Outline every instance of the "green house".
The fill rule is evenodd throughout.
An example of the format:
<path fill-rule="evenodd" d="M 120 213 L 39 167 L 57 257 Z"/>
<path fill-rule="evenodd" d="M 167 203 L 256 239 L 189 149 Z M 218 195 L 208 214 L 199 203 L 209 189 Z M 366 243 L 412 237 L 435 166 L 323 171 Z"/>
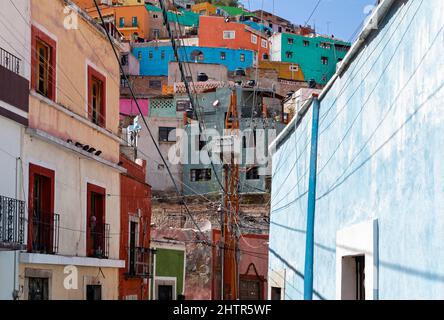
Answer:
<path fill-rule="evenodd" d="M 282 33 L 272 36 L 271 56 L 273 61 L 288 62 L 298 64 L 303 70 L 306 81 L 314 80 L 319 84 L 325 85 L 335 73 L 338 62 L 342 61 L 350 48 L 352 44 L 329 37 L 319 36 L 305 36 L 286 33 Z"/>
<path fill-rule="evenodd" d="M 185 288 L 186 249 L 185 248 L 185 243 L 171 240 L 151 240 L 151 247 L 153 250 L 153 263 L 154 267 L 151 291 L 151 297 L 155 300 L 177 300 L 184 296 Z"/>

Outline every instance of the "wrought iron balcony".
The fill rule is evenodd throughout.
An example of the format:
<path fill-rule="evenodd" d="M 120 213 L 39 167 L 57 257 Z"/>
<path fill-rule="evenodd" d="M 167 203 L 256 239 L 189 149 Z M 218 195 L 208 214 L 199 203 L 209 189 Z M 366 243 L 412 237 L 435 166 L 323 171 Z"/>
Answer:
<path fill-rule="evenodd" d="M 35 209 L 32 216 L 29 220 L 31 243 L 30 252 L 36 253 L 47 254 L 54 254 L 58 253 L 59 245 L 60 214 L 46 213 Z"/>
<path fill-rule="evenodd" d="M 127 248 L 129 256 L 128 266 L 128 270 L 127 277 L 141 277 L 145 278 L 149 277 L 150 273 L 150 259 L 151 249 L 143 247 L 129 247 Z"/>
<path fill-rule="evenodd" d="M 96 224 L 90 226 L 89 235 L 88 252 L 88 256 L 91 257 L 103 259 L 109 259 L 110 235 L 110 224 Z"/>
<path fill-rule="evenodd" d="M 0 48 L 0 65 L 13 72 L 17 74 L 20 74 L 22 60 L 11 53 L 7 51 L 2 48 Z"/>
<path fill-rule="evenodd" d="M 0 196 L 0 248 L 11 249 L 15 250 L 19 249 L 23 249 L 24 243 L 25 212 L 25 202 L 16 199 Z"/>

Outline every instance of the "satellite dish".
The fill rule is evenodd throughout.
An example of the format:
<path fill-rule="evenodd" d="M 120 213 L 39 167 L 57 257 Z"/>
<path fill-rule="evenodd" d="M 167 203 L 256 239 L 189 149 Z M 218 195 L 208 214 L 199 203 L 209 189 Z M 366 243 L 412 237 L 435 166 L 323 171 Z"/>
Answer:
<path fill-rule="evenodd" d="M 221 101 L 217 100 L 213 102 L 213 106 L 216 107 L 218 107 L 220 103 L 220 102 Z"/>

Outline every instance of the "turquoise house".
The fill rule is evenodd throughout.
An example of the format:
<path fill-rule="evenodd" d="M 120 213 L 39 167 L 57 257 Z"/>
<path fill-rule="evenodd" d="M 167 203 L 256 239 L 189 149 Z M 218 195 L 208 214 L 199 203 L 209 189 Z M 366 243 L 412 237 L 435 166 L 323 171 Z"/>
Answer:
<path fill-rule="evenodd" d="M 294 63 L 300 65 L 304 73 L 306 81 L 313 79 L 319 84 L 325 85 L 331 78 L 335 74 L 337 63 L 342 61 L 350 48 L 350 43 L 344 42 L 339 40 L 321 36 L 311 37 L 285 33 L 281 33 L 274 35 L 271 39 L 272 44 L 271 51 L 271 56 L 273 61 L 277 61 Z"/>

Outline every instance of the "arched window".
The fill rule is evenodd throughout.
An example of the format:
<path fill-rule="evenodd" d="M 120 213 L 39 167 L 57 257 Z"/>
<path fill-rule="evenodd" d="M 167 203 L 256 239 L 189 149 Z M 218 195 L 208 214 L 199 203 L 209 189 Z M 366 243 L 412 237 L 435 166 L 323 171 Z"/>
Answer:
<path fill-rule="evenodd" d="M 203 61 L 204 59 L 204 55 L 202 51 L 198 50 L 194 50 L 191 52 L 191 56 L 190 56 L 192 61 L 198 62 L 199 61 Z"/>

